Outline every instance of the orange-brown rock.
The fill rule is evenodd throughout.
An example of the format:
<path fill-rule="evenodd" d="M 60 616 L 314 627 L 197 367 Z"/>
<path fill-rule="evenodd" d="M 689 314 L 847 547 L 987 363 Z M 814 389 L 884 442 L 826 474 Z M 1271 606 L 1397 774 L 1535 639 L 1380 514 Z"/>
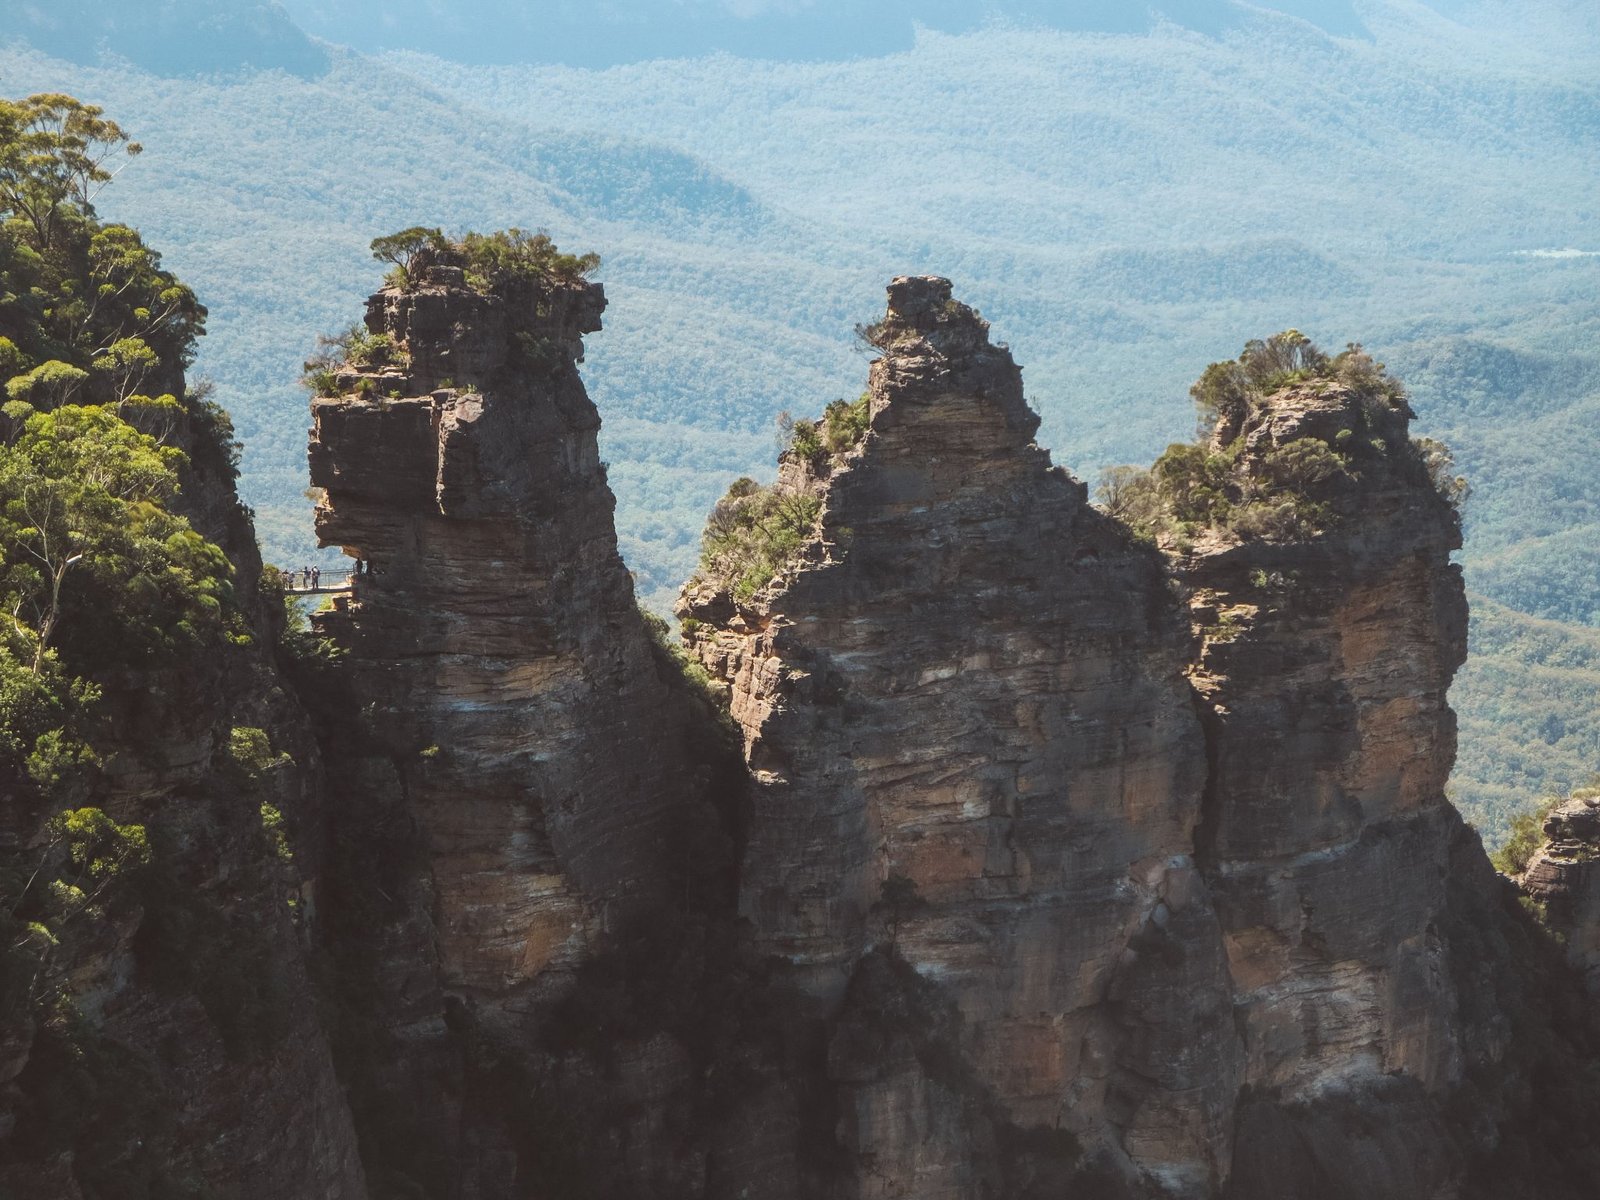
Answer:
<path fill-rule="evenodd" d="M 1545 818 L 1542 829 L 1547 842 L 1533 855 L 1519 881 L 1522 890 L 1542 907 L 1546 924 L 1562 939 L 1568 961 L 1581 973 L 1591 994 L 1600 995 L 1600 794 L 1586 788 L 1552 809 Z"/>
<path fill-rule="evenodd" d="M 864 1075 L 841 1050 L 829 1064 L 839 1083 L 845 1144 L 865 1172 L 859 1195 L 985 1195 L 971 1147 L 1001 1128 L 1071 1133 L 1126 1174 L 1144 1173 L 1192 1193 L 1225 1173 L 1231 1106 L 1242 1062 L 1218 924 L 1191 856 L 1205 776 L 1205 745 L 1183 674 L 1188 644 L 1158 556 L 1086 502 L 1085 491 L 1032 442 L 1038 420 L 1023 400 L 1020 370 L 943 279 L 900 278 L 890 286 L 888 318 L 872 333 L 884 353 L 870 369 L 870 428 L 860 444 L 829 461 L 788 456 L 778 487 L 824 497 L 814 539 L 801 561 L 744 604 L 706 578 L 691 584 L 681 605 L 696 655 L 729 683 L 755 781 L 739 904 L 760 946 L 798 963 L 811 992 L 836 1004 L 874 946 L 888 946 L 953 1001 L 960 1015 L 949 1052 L 964 1062 L 994 1107 L 977 1123 L 913 1056 Z M 892 890 L 897 882 L 915 892 L 900 915 Z"/>
<path fill-rule="evenodd" d="M 1462 1067 L 1454 996 L 1437 927 L 1456 816 L 1443 795 L 1455 748 L 1455 724 L 1445 693 L 1465 653 L 1466 611 L 1459 571 L 1448 558 L 1459 543 L 1458 521 L 1407 435 L 1409 410 L 1401 398 L 1320 378 L 1264 396 L 1209 446 L 1256 509 L 1199 532 L 1177 563 L 1201 649 L 1190 672 L 1206 721 L 1211 772 L 1195 851 L 1222 925 L 1246 1059 L 1242 1083 L 1277 1104 L 1312 1104 L 1405 1080 L 1437 1098 L 1459 1079 Z M 1379 1195 L 1435 1194 L 1455 1174 L 1454 1162 L 1429 1160 L 1429 1171 L 1393 1172 Z M 1252 1176 L 1258 1158 L 1253 1139 L 1284 1137 L 1273 1121 L 1246 1121 L 1234 1149 L 1246 1169 L 1235 1184 L 1242 1194 L 1266 1194 Z M 1426 1104 L 1396 1108 L 1391 1125 L 1435 1120 Z M 1395 1161 L 1423 1138 L 1398 1138 L 1383 1153 Z"/>
<path fill-rule="evenodd" d="M 595 443 L 599 419 L 575 371 L 583 334 L 598 329 L 605 298 L 599 286 L 530 272 L 471 288 L 448 251 L 414 268 L 409 286 L 379 292 L 368 305 L 368 331 L 392 339 L 389 365 L 343 371 L 340 395 L 313 401 L 312 482 L 325 492 L 316 517 L 319 536 L 359 562 L 353 594 L 316 622 L 345 654 L 334 676 L 339 711 L 325 741 L 348 871 L 333 902 L 342 947 L 365 943 L 364 955 L 345 955 L 372 1021 L 393 1049 L 364 1059 L 377 1136 L 410 1141 L 404 1161 L 422 1163 L 425 1187 L 471 1176 L 486 1195 L 499 1195 L 516 1173 L 515 1156 L 495 1138 L 496 1116 L 469 1132 L 479 1097 L 457 1097 L 474 1037 L 527 1048 L 531 1007 L 562 993 L 602 936 L 681 892 L 686 797 L 695 781 L 683 749 L 683 719 L 656 668 L 656 654 L 616 546 L 611 495 Z"/>

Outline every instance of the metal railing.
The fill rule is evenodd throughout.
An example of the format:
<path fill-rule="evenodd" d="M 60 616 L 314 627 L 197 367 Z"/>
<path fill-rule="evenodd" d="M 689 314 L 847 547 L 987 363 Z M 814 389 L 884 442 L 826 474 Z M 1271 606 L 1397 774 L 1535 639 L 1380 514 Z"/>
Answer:
<path fill-rule="evenodd" d="M 280 571 L 285 584 L 284 589 L 286 595 L 311 595 L 344 594 L 351 592 L 354 586 L 355 571 L 329 579 L 323 579 L 320 574 L 311 574 L 297 569 L 296 571 Z"/>

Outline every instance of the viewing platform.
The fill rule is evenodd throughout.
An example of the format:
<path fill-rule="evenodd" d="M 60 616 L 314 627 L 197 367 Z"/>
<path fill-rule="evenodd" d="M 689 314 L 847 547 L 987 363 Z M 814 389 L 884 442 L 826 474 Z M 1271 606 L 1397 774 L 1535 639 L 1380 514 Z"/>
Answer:
<path fill-rule="evenodd" d="M 356 573 L 352 572 L 326 580 L 316 576 L 309 576 L 303 571 L 281 571 L 285 594 L 293 596 L 338 595 L 349 595 L 353 590 Z"/>

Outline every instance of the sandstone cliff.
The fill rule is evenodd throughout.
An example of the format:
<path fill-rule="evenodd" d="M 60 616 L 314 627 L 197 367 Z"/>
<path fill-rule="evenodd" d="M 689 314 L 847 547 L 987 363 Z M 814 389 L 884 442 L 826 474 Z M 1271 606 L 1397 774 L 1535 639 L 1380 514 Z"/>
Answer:
<path fill-rule="evenodd" d="M 15 1122 L 0 1181 L 27 1196 L 106 1196 L 108 1172 L 239 1196 L 537 1198 L 1320 1198 L 1583 1197 L 1599 1177 L 1600 1047 L 1580 973 L 1594 968 L 1590 818 L 1569 804 L 1523 881 L 1558 937 L 1533 920 L 1442 795 L 1455 744 L 1445 692 L 1465 650 L 1456 518 L 1398 391 L 1364 355 L 1319 362 L 1228 400 L 1209 444 L 1175 448 L 1132 487 L 1146 508 L 1111 516 L 1037 446 L 1017 364 L 942 278 L 893 282 L 866 394 L 797 429 L 771 488 L 740 480 L 711 518 L 706 569 L 684 589 L 685 666 L 635 606 L 577 364 L 605 299 L 574 270 L 484 263 L 437 243 L 368 303 L 367 322 L 314 399 L 311 460 L 320 535 L 358 565 L 353 586 L 275 661 L 263 648 L 281 632 L 269 607 L 244 599 L 258 636 L 177 685 L 113 695 L 130 746 L 108 762 L 97 797 L 114 817 L 164 832 L 156 882 L 79 957 L 75 987 L 148 1078 L 171 1123 L 107 1131 L 101 1159 L 42 1152 L 50 1073 L 74 1079 L 60 1045 L 8 1027 L 0 1052 Z M 249 579 L 258 573 L 219 446 L 197 437 L 185 495 Z"/>
<path fill-rule="evenodd" d="M 1085 503 L 1083 487 L 1047 465 L 1013 362 L 942 280 L 902 278 L 891 285 L 859 441 L 798 436 L 770 493 L 737 487 L 714 517 L 710 537 L 748 505 L 815 516 L 769 582 L 713 555 L 678 607 L 694 654 L 729 686 L 755 788 L 739 900 L 758 945 L 798 965 L 802 985 L 833 1016 L 828 1071 L 849 1178 L 828 1195 L 1025 1195 L 1038 1179 L 1184 1196 L 1442 1196 L 1474 1191 L 1468 1164 L 1525 1153 L 1520 1074 L 1576 1028 L 1546 1040 L 1483 1025 L 1485 1009 L 1539 1007 L 1524 991 L 1485 1000 L 1480 928 L 1533 989 L 1561 984 L 1442 794 L 1455 749 L 1445 692 L 1466 648 L 1456 517 L 1408 432 L 1405 400 L 1358 351 L 1321 376 L 1263 390 L 1224 416 L 1212 443 L 1163 460 L 1154 478 L 1187 490 L 1159 534 L 1168 562 Z M 864 993 L 923 1027 L 917 1036 L 859 1012 Z"/>
<path fill-rule="evenodd" d="M 695 874 L 708 868 L 692 843 L 703 816 L 691 801 L 706 784 L 688 757 L 690 702 L 670 688 L 616 547 L 611 496 L 595 444 L 599 419 L 577 376 L 582 334 L 598 330 L 604 292 L 580 279 L 510 271 L 470 287 L 459 256 L 447 250 L 422 257 L 406 283 L 371 298 L 366 327 L 392 348 L 378 365 L 344 368 L 336 392 L 313 401 L 312 482 L 326 493 L 317 513 L 318 535 L 359 562 L 353 593 L 315 621 L 344 657 L 325 677 L 321 711 L 340 877 L 325 898 L 345 1013 L 345 1058 L 369 1152 L 433 1195 L 506 1195 L 519 1174 L 515 1145 L 532 1096 L 493 1100 L 496 1073 L 549 1081 L 536 1011 L 569 992 L 577 970 L 645 916 L 682 906 Z M 675 1066 L 658 1047 L 636 1087 L 669 1090 Z"/>
<path fill-rule="evenodd" d="M 871 368 L 870 427 L 859 447 L 819 464 L 790 455 L 779 488 L 819 488 L 824 498 L 811 551 L 751 602 L 739 605 L 708 582 L 685 593 L 694 653 L 729 682 L 756 784 L 739 900 L 761 946 L 801 964 L 811 991 L 836 1004 L 873 945 L 888 945 L 953 1000 L 961 1015 L 954 1047 L 1011 1128 L 1074 1135 L 1121 1158 L 1130 1149 L 1153 1171 L 1203 1184 L 1217 1174 L 1241 1052 L 1233 1032 L 1219 930 L 1190 855 L 1205 778 L 1205 745 L 1183 676 L 1188 638 L 1168 597 L 1160 559 L 1087 503 L 1084 491 L 1031 442 L 1038 420 L 1023 401 L 1019 370 L 943 280 L 897 279 L 887 318 L 874 334 L 885 354 Z M 979 1196 L 987 1185 L 972 1148 L 995 1138 L 987 1112 L 973 1129 L 960 1093 L 913 1063 L 865 1071 L 842 1049 L 829 1061 L 842 1091 L 841 1135 L 861 1169 L 860 1195 Z M 921 903 L 897 920 L 885 884 L 906 879 Z"/>
<path fill-rule="evenodd" d="M 1544 845 L 1535 853 L 1519 881 L 1523 891 L 1542 911 L 1543 921 L 1563 942 L 1567 959 L 1581 974 L 1591 995 L 1600 995 L 1600 794 L 1585 788 L 1551 810 L 1543 822 Z"/>

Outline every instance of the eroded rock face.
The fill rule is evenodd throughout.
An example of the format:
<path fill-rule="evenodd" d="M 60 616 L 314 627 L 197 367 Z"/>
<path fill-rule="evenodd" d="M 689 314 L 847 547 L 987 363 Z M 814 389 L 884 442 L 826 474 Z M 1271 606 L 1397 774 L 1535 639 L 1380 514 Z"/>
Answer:
<path fill-rule="evenodd" d="M 604 298 L 599 286 L 537 277 L 503 278 L 485 292 L 466 286 L 460 268 L 446 256 L 413 270 L 411 286 L 372 297 L 367 328 L 393 340 L 389 365 L 345 371 L 339 397 L 316 399 L 310 456 L 313 483 L 327 491 L 317 517 L 318 535 L 362 564 L 350 598 L 316 622 L 347 653 L 336 674 L 344 719 L 329 731 L 329 779 L 347 807 L 341 836 L 356 843 L 342 897 L 343 937 L 367 943 L 357 988 L 394 1052 L 368 1058 L 374 1104 L 411 1094 L 402 1111 L 371 1120 L 379 1136 L 421 1139 L 402 1157 L 421 1163 L 429 1186 L 476 1177 L 485 1195 L 501 1195 L 517 1172 L 515 1155 L 494 1140 L 493 1119 L 467 1136 L 455 1092 L 465 1064 L 461 1029 L 522 1044 L 530 1006 L 560 991 L 603 931 L 668 900 L 683 857 L 684 798 L 694 780 L 680 747 L 682 723 L 655 668 L 652 647 L 615 543 L 612 496 L 596 448 L 597 415 L 575 371 L 583 333 L 598 329 Z M 384 873 L 361 872 L 367 838 Z"/>
<path fill-rule="evenodd" d="M 960 1013 L 956 1046 L 1006 1126 L 1077 1134 L 1093 1151 L 1193 1190 L 1225 1172 L 1229 1109 L 1241 1063 L 1217 921 L 1190 855 L 1206 770 L 1203 737 L 1182 672 L 1189 645 L 1157 555 L 1086 503 L 1085 491 L 1031 441 L 1039 421 L 1023 401 L 1019 369 L 943 279 L 904 278 L 894 281 L 870 382 L 870 429 L 861 445 L 831 462 L 786 461 L 780 486 L 824 494 L 817 539 L 794 569 L 743 605 L 703 580 L 684 593 L 695 654 L 729 683 L 756 783 L 739 903 L 761 946 L 800 964 L 813 994 L 837 1003 L 871 947 L 888 945 L 953 999 Z M 838 1065 L 847 1146 L 864 1167 L 860 1195 L 982 1195 L 974 1160 L 929 1120 L 984 1138 L 912 1061 L 864 1078 Z"/>
<path fill-rule="evenodd" d="M 63 808 L 92 809 L 143 834 L 148 860 L 89 890 L 93 903 L 66 916 L 45 969 L 19 979 L 17 956 L 0 966 L 7 998 L 0 1024 L 0 1195 L 54 1200 L 83 1196 L 198 1193 L 250 1200 L 366 1200 L 368 1193 L 353 1126 L 314 995 L 308 961 L 322 861 L 323 797 L 315 738 L 274 653 L 283 611 L 256 590 L 262 567 L 248 513 L 239 502 L 224 434 L 191 402 L 166 436 L 187 455 L 173 507 L 227 554 L 235 587 L 228 638 L 216 637 L 203 655 L 180 650 L 153 662 L 87 672 L 102 690 L 99 769 L 41 809 L 0 786 L 0 846 L 26 863 L 25 872 L 60 870 L 61 837 L 47 822 Z M 261 737 L 271 761 L 246 770 L 231 749 L 239 730 Z M 181 367 L 166 363 L 154 392 L 186 393 Z M 269 812 L 277 822 L 278 843 L 263 821 Z"/>
<path fill-rule="evenodd" d="M 1168 541 L 1172 566 L 1085 502 L 1083 486 L 1047 465 L 1014 363 L 942 280 L 905 278 L 892 283 L 869 392 L 870 429 L 858 446 L 788 454 L 777 492 L 822 501 L 812 540 L 766 588 L 744 596 L 725 579 L 698 577 L 679 604 L 696 655 L 729 685 L 756 785 L 739 902 L 761 945 L 800 965 L 811 993 L 845 1013 L 834 1045 L 859 1044 L 861 974 L 887 946 L 954 1007 L 947 1038 L 974 1091 L 928 1075 L 925 1053 L 878 1038 L 872 1055 L 830 1054 L 845 1146 L 861 1165 L 859 1195 L 978 1195 L 996 1183 L 981 1165 L 1017 1156 L 990 1150 L 1023 1131 L 1071 1131 L 1102 1170 L 1163 1194 L 1265 1197 L 1319 1178 L 1330 1195 L 1443 1196 L 1460 1176 L 1460 1154 L 1421 1150 L 1450 1144 L 1441 1106 L 1464 1072 L 1449 945 L 1438 927 L 1460 824 L 1442 791 L 1454 754 L 1454 720 L 1444 696 L 1466 647 L 1457 519 L 1407 432 L 1410 411 L 1392 390 L 1324 379 L 1281 389 L 1238 411 L 1206 453 L 1251 512 Z M 1383 1113 L 1381 1139 L 1351 1115 Z"/>
<path fill-rule="evenodd" d="M 1600 995 L 1600 795 L 1585 793 L 1561 803 L 1547 815 L 1542 829 L 1548 842 L 1533 856 L 1519 882 L 1524 892 L 1543 907 L 1547 925 L 1563 939 L 1568 960 L 1580 972 L 1591 995 Z"/>
<path fill-rule="evenodd" d="M 1206 705 L 1214 768 L 1198 850 L 1222 916 L 1240 1001 L 1255 1028 L 1250 1078 L 1254 1084 L 1314 1095 L 1325 1070 L 1341 1081 L 1362 1063 L 1375 1076 L 1397 1070 L 1431 1083 L 1449 1079 L 1448 994 L 1428 982 L 1438 971 L 1427 928 L 1442 899 L 1444 785 L 1454 758 L 1455 721 L 1444 697 L 1465 651 L 1465 605 L 1459 570 L 1447 562 L 1460 537 L 1454 513 L 1429 485 L 1394 406 L 1334 385 L 1279 393 L 1245 424 L 1242 468 L 1301 437 L 1364 445 L 1347 472 L 1324 482 L 1325 531 L 1288 541 L 1217 539 L 1202 542 L 1180 567 L 1203 648 L 1191 676 Z"/>
<path fill-rule="evenodd" d="M 1403 1079 L 1436 1096 L 1458 1080 L 1462 1067 L 1444 947 L 1437 929 L 1456 818 L 1443 795 L 1455 748 L 1455 724 L 1445 693 L 1465 653 L 1466 610 L 1460 575 L 1447 559 L 1459 543 L 1458 522 L 1408 438 L 1405 402 L 1326 380 L 1282 390 L 1257 403 L 1238 429 L 1211 450 L 1231 458 L 1234 476 L 1258 483 L 1278 472 L 1277 496 L 1290 496 L 1292 533 L 1244 538 L 1230 530 L 1206 530 L 1177 562 L 1201 648 L 1190 675 L 1205 712 L 1212 772 L 1195 850 L 1223 928 L 1246 1058 L 1243 1082 L 1253 1090 L 1292 1105 L 1338 1100 Z M 1447 1160 L 1419 1176 L 1414 1146 L 1436 1135 L 1404 1136 L 1401 1123 L 1436 1120 L 1426 1104 L 1396 1105 L 1385 1163 L 1411 1162 L 1378 1195 L 1433 1194 L 1456 1168 Z M 1236 1155 L 1252 1165 L 1286 1136 L 1275 1119 L 1242 1126 Z M 1331 1104 L 1326 1127 L 1306 1139 L 1330 1162 L 1356 1150 Z M 1317 468 L 1290 474 L 1285 448 L 1313 449 Z M 1266 1194 L 1283 1181 L 1256 1186 L 1248 1169 L 1237 1183 L 1241 1194 Z"/>

